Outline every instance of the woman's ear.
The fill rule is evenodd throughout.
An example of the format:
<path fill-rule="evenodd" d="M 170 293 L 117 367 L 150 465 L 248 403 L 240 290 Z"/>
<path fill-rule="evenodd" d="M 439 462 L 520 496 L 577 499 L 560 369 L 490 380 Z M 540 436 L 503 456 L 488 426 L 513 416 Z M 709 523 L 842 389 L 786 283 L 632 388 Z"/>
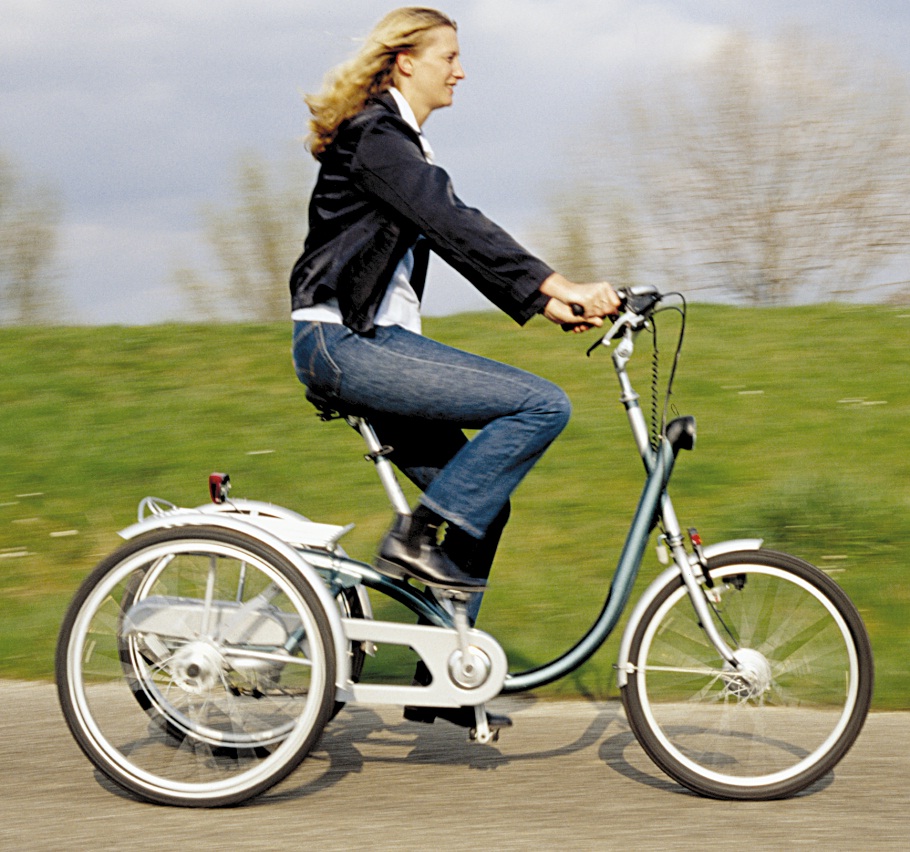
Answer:
<path fill-rule="evenodd" d="M 410 53 L 406 51 L 403 51 L 396 54 L 395 61 L 395 66 L 399 73 L 406 77 L 410 77 L 413 72 L 413 61 Z"/>

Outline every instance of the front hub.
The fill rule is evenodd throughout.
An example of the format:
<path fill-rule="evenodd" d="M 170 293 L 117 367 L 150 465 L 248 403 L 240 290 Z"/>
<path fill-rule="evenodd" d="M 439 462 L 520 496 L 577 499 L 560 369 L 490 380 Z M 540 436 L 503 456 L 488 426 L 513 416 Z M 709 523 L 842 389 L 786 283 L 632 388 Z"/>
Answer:
<path fill-rule="evenodd" d="M 722 676 L 726 692 L 742 701 L 757 699 L 770 689 L 772 675 L 770 663 L 764 655 L 753 649 L 736 649 L 735 656 L 740 668 L 735 669 L 729 663 L 725 664 Z"/>

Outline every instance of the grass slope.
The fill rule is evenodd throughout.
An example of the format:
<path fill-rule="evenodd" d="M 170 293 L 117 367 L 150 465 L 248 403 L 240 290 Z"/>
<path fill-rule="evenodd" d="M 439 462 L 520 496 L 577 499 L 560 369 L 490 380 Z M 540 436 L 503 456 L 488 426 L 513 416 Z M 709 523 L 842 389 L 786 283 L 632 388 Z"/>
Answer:
<path fill-rule="evenodd" d="M 319 423 L 290 369 L 289 330 L 285 325 L 171 326 L 149 327 L 2 329 L 0 338 L 0 677 L 51 678 L 55 634 L 69 597 L 92 566 L 119 543 L 115 531 L 134 521 L 137 501 L 150 493 L 189 506 L 206 501 L 208 472 L 227 469 L 235 484 L 234 494 L 284 504 L 320 521 L 358 524 L 345 540 L 347 551 L 368 561 L 391 513 L 356 435 L 339 423 Z M 900 548 L 910 538 L 910 456 L 903 445 L 910 413 L 906 342 L 910 337 L 910 313 L 883 307 L 819 306 L 763 310 L 697 305 L 691 311 L 673 404 L 699 419 L 698 448 L 681 458 L 671 489 L 683 526 L 697 526 L 706 542 L 757 534 L 773 547 L 794 552 L 830 571 L 862 609 L 876 652 L 878 709 L 910 707 L 910 633 L 906 628 L 910 573 Z M 491 312 L 426 321 L 427 334 L 547 376 L 563 386 L 573 399 L 574 416 L 567 430 L 515 495 L 513 514 L 479 624 L 502 640 L 514 670 L 542 662 L 571 645 L 598 613 L 639 492 L 642 479 L 606 352 L 587 360 L 583 352 L 593 337 L 562 336 L 541 320 L 520 331 L 507 319 Z M 570 678 L 543 691 L 549 695 L 615 696 L 613 672 L 618 636 Z M 648 411 L 650 364 L 649 342 L 642 337 L 634 373 Z M 677 324 L 671 316 L 659 322 L 662 374 L 666 377 Z M 640 590 L 660 569 L 650 551 L 638 582 Z"/>

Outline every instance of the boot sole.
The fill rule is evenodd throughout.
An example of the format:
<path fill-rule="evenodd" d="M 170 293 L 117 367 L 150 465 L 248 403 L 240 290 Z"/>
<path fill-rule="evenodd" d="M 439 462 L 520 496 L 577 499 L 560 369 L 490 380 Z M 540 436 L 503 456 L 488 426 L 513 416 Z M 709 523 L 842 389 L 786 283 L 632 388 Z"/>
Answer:
<path fill-rule="evenodd" d="M 379 572 L 386 576 L 396 579 L 405 579 L 413 576 L 396 563 L 387 560 L 381 557 L 376 557 L 373 567 Z"/>
<path fill-rule="evenodd" d="M 386 576 L 396 579 L 412 579 L 431 587 L 469 593 L 486 591 L 487 584 L 464 586 L 457 584 L 448 584 L 428 579 L 378 555 L 374 561 L 375 569 Z"/>

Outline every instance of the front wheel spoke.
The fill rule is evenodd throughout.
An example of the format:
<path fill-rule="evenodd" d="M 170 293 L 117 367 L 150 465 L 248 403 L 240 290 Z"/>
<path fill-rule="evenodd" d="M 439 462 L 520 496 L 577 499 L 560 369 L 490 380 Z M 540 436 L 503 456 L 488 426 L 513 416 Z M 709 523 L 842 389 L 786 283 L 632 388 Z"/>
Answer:
<path fill-rule="evenodd" d="M 795 658 L 801 666 L 808 666 L 817 660 L 831 653 L 831 646 L 820 640 L 831 627 L 830 617 L 823 613 L 811 623 L 802 628 L 798 633 L 794 633 L 785 641 L 780 640 L 776 641 L 767 640 L 759 649 L 768 648 L 769 652 L 763 651 L 767 656 L 771 656 L 770 652 L 773 648 L 773 656 L 777 658 L 781 666 L 786 664 L 792 665 L 791 661 Z"/>
<path fill-rule="evenodd" d="M 647 673 L 656 672 L 685 674 L 689 674 L 709 677 L 715 680 L 722 675 L 717 669 L 708 667 L 698 667 L 670 666 L 650 665 L 643 666 L 640 670 Z"/>

